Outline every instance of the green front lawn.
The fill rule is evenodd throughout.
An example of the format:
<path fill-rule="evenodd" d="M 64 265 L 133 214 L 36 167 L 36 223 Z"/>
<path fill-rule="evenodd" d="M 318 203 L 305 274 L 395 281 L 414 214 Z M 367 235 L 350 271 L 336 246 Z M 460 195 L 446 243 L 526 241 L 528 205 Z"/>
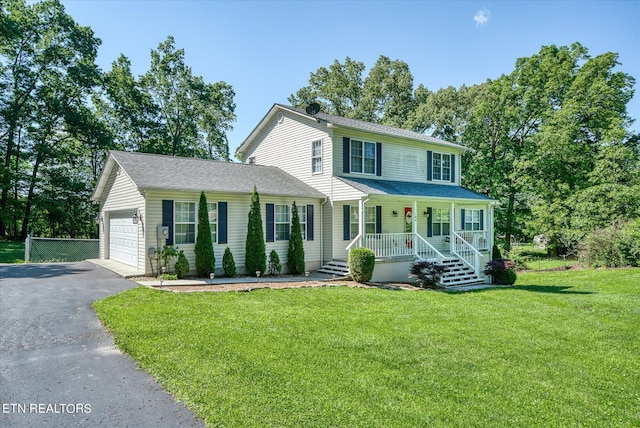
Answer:
<path fill-rule="evenodd" d="M 247 293 L 168 293 L 140 287 L 94 303 L 101 320 L 114 332 L 117 343 L 180 400 L 186 403 L 210 426 L 326 426 L 353 427 L 470 426 L 515 427 L 583 426 L 602 427 L 640 426 L 640 269 L 521 273 L 516 287 L 455 294 L 426 291 L 399 291 L 338 287 L 286 290 L 264 290 Z"/>
<path fill-rule="evenodd" d="M 25 249 L 24 245 L 24 241 L 0 241 L 0 263 L 24 263 L 24 253 Z"/>

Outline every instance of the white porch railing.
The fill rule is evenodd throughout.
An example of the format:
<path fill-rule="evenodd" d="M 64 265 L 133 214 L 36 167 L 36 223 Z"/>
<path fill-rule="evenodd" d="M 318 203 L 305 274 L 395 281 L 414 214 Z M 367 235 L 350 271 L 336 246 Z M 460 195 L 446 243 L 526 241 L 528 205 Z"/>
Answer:
<path fill-rule="evenodd" d="M 442 262 L 444 256 L 426 240 L 422 236 L 412 233 L 392 233 L 376 234 L 371 234 L 359 235 L 346 247 L 347 251 L 354 247 L 365 247 L 371 249 L 377 258 L 383 258 L 407 256 L 412 256 L 427 260 L 432 259 Z"/>
<path fill-rule="evenodd" d="M 457 234 L 468 243 L 476 249 L 480 250 L 484 250 L 489 249 L 488 246 L 489 241 L 488 238 L 488 231 L 471 231 L 465 230 L 463 231 L 458 231 Z"/>
<path fill-rule="evenodd" d="M 453 239 L 452 252 L 454 254 L 459 258 L 467 265 L 475 271 L 476 275 L 480 275 L 480 267 L 481 253 L 472 245 L 459 234 L 455 232 L 452 232 Z"/>

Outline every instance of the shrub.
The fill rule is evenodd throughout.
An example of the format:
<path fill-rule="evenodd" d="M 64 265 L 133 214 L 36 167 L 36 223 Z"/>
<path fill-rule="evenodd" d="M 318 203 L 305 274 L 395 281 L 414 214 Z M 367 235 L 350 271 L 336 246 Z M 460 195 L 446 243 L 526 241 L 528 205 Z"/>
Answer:
<path fill-rule="evenodd" d="M 208 211 L 208 206 L 206 196 L 202 191 L 199 200 L 197 235 L 194 252 L 195 252 L 195 262 L 197 275 L 200 277 L 208 277 L 210 272 L 214 272 L 215 268 L 215 258 L 211 234 L 210 221 Z"/>
<path fill-rule="evenodd" d="M 179 250 L 177 258 L 177 261 L 175 265 L 175 271 L 178 278 L 183 278 L 189 273 L 190 269 L 189 263 L 185 255 L 183 250 Z"/>
<path fill-rule="evenodd" d="M 350 269 L 350 274 L 354 281 L 361 283 L 365 283 L 371 280 L 375 265 L 375 255 L 373 251 L 367 248 L 360 247 L 349 250 L 348 262 Z"/>
<path fill-rule="evenodd" d="M 505 259 L 496 259 L 486 263 L 484 274 L 492 276 L 492 283 L 500 285 L 513 285 L 517 279 L 517 275 L 515 269 L 515 264 L 513 261 Z"/>
<path fill-rule="evenodd" d="M 276 275 L 280 274 L 282 268 L 278 253 L 277 254 L 276 250 L 272 250 L 269 255 L 268 262 L 268 274 L 271 275 Z"/>
<path fill-rule="evenodd" d="M 304 272 L 305 268 L 303 240 L 297 206 L 296 206 L 295 201 L 292 206 L 292 215 L 291 230 L 288 247 L 288 255 L 287 262 L 290 273 L 295 274 L 300 274 Z"/>
<path fill-rule="evenodd" d="M 493 260 L 498 259 L 502 259 L 502 255 L 499 248 L 497 244 L 494 244 L 492 250 L 492 258 Z"/>
<path fill-rule="evenodd" d="M 579 255 L 582 263 L 594 267 L 609 267 L 640 266 L 640 219 L 632 222 L 622 223 L 613 225 L 606 228 L 596 230 L 592 232 L 583 239 L 579 246 Z"/>
<path fill-rule="evenodd" d="M 261 213 L 259 195 L 255 186 L 252 194 L 250 211 L 248 215 L 248 219 L 247 234 L 245 250 L 245 268 L 247 275 L 256 276 L 256 271 L 266 272 L 266 251 L 263 230 Z"/>
<path fill-rule="evenodd" d="M 178 253 L 177 251 L 178 247 L 173 247 L 175 246 L 169 245 L 170 246 L 165 245 L 160 253 L 160 257 L 163 259 L 164 265 L 167 269 L 167 272 L 170 272 L 170 265 L 171 260 L 175 257 L 177 257 Z"/>
<path fill-rule="evenodd" d="M 226 247 L 223 257 L 222 261 L 222 265 L 224 274 L 224 276 L 229 277 L 234 277 L 236 274 L 236 269 L 235 262 L 233 256 L 229 247 Z"/>
<path fill-rule="evenodd" d="M 443 273 L 447 271 L 447 267 L 432 261 L 422 260 L 421 261 L 417 261 L 412 264 L 409 272 L 411 277 L 415 277 L 417 280 L 420 287 L 425 288 L 437 289 L 442 287 L 439 283 Z"/>

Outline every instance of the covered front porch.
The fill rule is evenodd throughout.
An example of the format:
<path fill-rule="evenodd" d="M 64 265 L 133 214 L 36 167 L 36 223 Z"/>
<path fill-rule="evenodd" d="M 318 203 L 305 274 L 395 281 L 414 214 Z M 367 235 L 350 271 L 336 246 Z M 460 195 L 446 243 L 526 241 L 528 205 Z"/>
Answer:
<path fill-rule="evenodd" d="M 377 264 L 423 260 L 433 260 L 441 264 L 456 263 L 460 270 L 463 268 L 478 279 L 483 279 L 483 267 L 490 257 L 490 251 L 493 245 L 493 200 L 448 200 L 441 198 L 400 198 L 396 196 L 382 196 L 376 195 L 353 201 L 347 201 L 343 206 L 343 229 L 345 241 L 350 238 L 344 248 L 346 257 L 349 250 L 356 247 L 367 247 L 375 253 Z"/>

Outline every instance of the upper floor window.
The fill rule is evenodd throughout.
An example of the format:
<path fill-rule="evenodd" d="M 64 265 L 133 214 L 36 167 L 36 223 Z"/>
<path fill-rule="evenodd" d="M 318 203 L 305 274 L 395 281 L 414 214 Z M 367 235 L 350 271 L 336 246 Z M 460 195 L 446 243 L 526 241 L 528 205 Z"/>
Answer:
<path fill-rule="evenodd" d="M 315 174 L 322 173 L 322 140 L 316 140 L 312 142 L 312 173 Z"/>
<path fill-rule="evenodd" d="M 174 210 L 175 212 L 175 243 L 180 244 L 195 243 L 196 217 L 196 206 L 195 202 L 175 202 Z"/>
<path fill-rule="evenodd" d="M 451 181 L 451 154 L 446 154 L 434 152 L 433 155 L 432 162 L 433 180 L 446 181 Z"/>
<path fill-rule="evenodd" d="M 372 142 L 361 141 L 352 139 L 351 142 L 351 172 L 369 174 L 376 174 L 376 144 Z"/>
<path fill-rule="evenodd" d="M 289 240 L 290 232 L 290 207 L 287 205 L 275 205 L 275 240 L 278 241 L 285 240 Z"/>

